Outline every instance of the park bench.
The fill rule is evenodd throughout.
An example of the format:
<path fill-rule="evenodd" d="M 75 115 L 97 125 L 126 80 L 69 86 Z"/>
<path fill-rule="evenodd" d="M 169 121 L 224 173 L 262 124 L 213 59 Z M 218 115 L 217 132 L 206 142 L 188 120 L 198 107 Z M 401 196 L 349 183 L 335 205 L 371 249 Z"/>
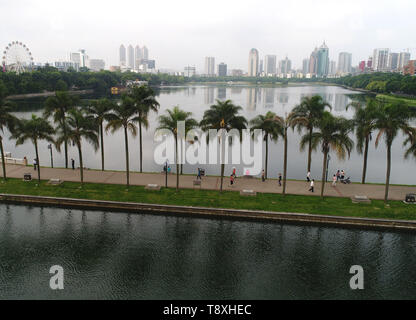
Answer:
<path fill-rule="evenodd" d="M 160 191 L 161 187 L 159 185 L 155 184 L 148 184 L 145 188 L 145 190 L 152 191 Z"/>
<path fill-rule="evenodd" d="M 57 178 L 53 178 L 49 180 L 48 183 L 50 185 L 59 185 L 63 183 L 63 181 Z"/>
<path fill-rule="evenodd" d="M 240 193 L 241 196 L 255 196 L 258 194 L 253 190 L 242 190 Z"/>
<path fill-rule="evenodd" d="M 355 196 L 351 198 L 353 203 L 371 203 L 371 201 L 367 196 L 363 195 L 355 195 Z"/>

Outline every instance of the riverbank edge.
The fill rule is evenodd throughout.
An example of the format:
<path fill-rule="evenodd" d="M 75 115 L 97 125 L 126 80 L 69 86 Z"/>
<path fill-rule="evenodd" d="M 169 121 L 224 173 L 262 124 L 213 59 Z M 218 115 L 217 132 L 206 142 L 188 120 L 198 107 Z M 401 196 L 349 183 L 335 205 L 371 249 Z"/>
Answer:
<path fill-rule="evenodd" d="M 124 212 L 130 212 L 138 214 L 142 213 L 159 215 L 190 216 L 208 218 L 221 218 L 237 220 L 263 221 L 296 224 L 307 224 L 332 226 L 346 228 L 346 227 L 355 228 L 379 230 L 408 231 L 416 232 L 416 221 L 366 218 L 320 215 L 301 213 L 275 212 L 218 208 L 167 205 L 140 203 L 79 199 L 37 196 L 6 194 L 0 194 L 0 203 L 40 206 L 62 207 L 66 208 L 96 210 Z"/>

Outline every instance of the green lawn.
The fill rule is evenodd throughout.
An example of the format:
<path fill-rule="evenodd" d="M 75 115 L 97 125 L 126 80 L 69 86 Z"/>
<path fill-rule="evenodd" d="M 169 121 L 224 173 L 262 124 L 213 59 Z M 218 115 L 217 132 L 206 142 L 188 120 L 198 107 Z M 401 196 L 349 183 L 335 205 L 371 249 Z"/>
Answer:
<path fill-rule="evenodd" d="M 406 103 L 410 106 L 412 106 L 416 107 L 416 99 L 409 99 L 401 97 L 398 97 L 390 95 L 383 94 L 379 94 L 375 97 L 378 99 L 383 99 L 389 102 L 396 102 L 401 101 Z"/>
<path fill-rule="evenodd" d="M 384 205 L 383 201 L 373 200 L 371 204 L 353 204 L 349 198 L 343 198 L 327 197 L 323 200 L 315 196 L 288 195 L 284 197 L 280 194 L 258 193 L 256 197 L 246 197 L 240 196 L 239 192 L 225 192 L 220 195 L 218 191 L 182 189 L 177 194 L 175 189 L 163 189 L 159 192 L 153 191 L 146 191 L 142 186 L 131 186 L 127 192 L 125 185 L 96 184 L 88 183 L 80 190 L 80 183 L 66 182 L 58 186 L 52 186 L 43 181 L 40 186 L 36 186 L 36 181 L 24 182 L 19 179 L 8 179 L 7 183 L 0 183 L 0 193 L 18 194 L 73 198 L 117 201 L 192 206 L 259 210 L 283 212 L 289 212 L 361 217 L 403 219 L 416 220 L 416 205 L 407 205 L 399 201 L 391 201 L 388 208 Z"/>

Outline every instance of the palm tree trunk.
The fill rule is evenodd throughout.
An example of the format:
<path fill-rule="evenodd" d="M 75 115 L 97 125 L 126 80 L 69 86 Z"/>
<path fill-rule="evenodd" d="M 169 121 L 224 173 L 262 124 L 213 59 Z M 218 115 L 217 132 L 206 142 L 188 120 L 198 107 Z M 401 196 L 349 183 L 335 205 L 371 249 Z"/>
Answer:
<path fill-rule="evenodd" d="M 139 122 L 139 126 L 140 142 L 140 170 L 141 174 L 143 172 L 142 169 L 142 126 L 141 122 Z"/>
<path fill-rule="evenodd" d="M 104 135 L 103 128 L 103 121 L 101 121 L 100 126 L 101 146 L 101 150 L 102 166 L 102 171 L 106 170 L 105 169 L 105 165 L 104 152 L 104 144 L 103 133 Z"/>
<path fill-rule="evenodd" d="M 221 179 L 220 190 L 221 194 L 223 191 L 223 181 L 225 168 L 225 164 L 221 164 Z"/>
<path fill-rule="evenodd" d="M 223 181 L 225 169 L 225 142 L 223 138 L 223 137 L 220 138 L 221 148 L 221 178 L 220 189 L 220 193 L 224 192 L 223 191 Z"/>
<path fill-rule="evenodd" d="M 129 157 L 128 140 L 128 135 L 127 128 L 125 125 L 124 129 L 125 139 L 125 145 L 126 163 L 126 172 L 127 188 L 129 188 Z"/>
<path fill-rule="evenodd" d="M 283 195 L 287 194 L 286 193 L 287 172 L 287 159 L 288 143 L 287 134 L 288 130 L 289 129 L 285 128 L 284 141 L 284 164 L 283 181 Z"/>
<path fill-rule="evenodd" d="M 310 128 L 309 131 L 309 139 L 308 156 L 308 172 L 312 171 L 311 170 L 312 154 L 312 136 L 313 128 Z"/>
<path fill-rule="evenodd" d="M 0 146 L 1 156 L 2 164 L 3 176 L 3 180 L 5 181 L 7 180 L 6 171 L 6 166 L 4 152 L 2 141 L 2 137 L 0 135 Z"/>
<path fill-rule="evenodd" d="M 324 189 L 326 182 L 326 175 L 327 163 L 328 151 L 324 151 L 323 168 L 321 184 L 321 198 L 325 197 L 324 196 Z"/>
<path fill-rule="evenodd" d="M 266 147 L 265 164 L 265 179 L 269 178 L 268 177 L 268 134 L 266 134 Z"/>
<path fill-rule="evenodd" d="M 65 141 L 64 142 L 65 158 L 65 168 L 69 169 L 68 168 L 68 148 L 67 133 L 66 126 L 65 122 L 61 125 L 63 125 L 63 132 Z"/>
<path fill-rule="evenodd" d="M 81 142 L 77 143 L 79 154 L 80 171 L 81 185 L 82 187 L 84 182 L 83 169 L 83 160 L 82 155 Z"/>
<path fill-rule="evenodd" d="M 391 165 L 391 144 L 388 144 L 387 147 L 387 168 L 386 179 L 385 194 L 384 201 L 386 204 L 388 200 L 389 186 L 390 179 Z"/>
<path fill-rule="evenodd" d="M 38 175 L 38 183 L 40 184 L 41 179 L 40 178 L 40 161 L 39 157 L 38 150 L 37 140 L 34 141 L 35 149 L 36 159 Z"/>
<path fill-rule="evenodd" d="M 364 158 L 363 168 L 362 179 L 362 184 L 365 184 L 366 177 L 367 165 L 368 156 L 369 140 L 369 136 L 367 136 L 366 139 L 365 143 Z"/>
<path fill-rule="evenodd" d="M 178 193 L 179 189 L 179 166 L 180 168 L 178 161 L 178 139 L 176 135 L 175 137 L 175 148 L 176 154 L 175 152 L 176 160 L 176 177 L 177 175 L 176 184 L 176 190 Z"/>

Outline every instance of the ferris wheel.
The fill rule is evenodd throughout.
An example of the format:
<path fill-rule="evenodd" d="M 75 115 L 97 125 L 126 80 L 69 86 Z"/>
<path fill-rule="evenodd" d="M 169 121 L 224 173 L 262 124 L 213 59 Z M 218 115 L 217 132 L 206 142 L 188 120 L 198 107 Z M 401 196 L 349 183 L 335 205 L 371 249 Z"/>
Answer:
<path fill-rule="evenodd" d="M 33 65 L 33 58 L 32 54 L 27 46 L 21 42 L 17 41 L 12 41 L 14 42 L 9 43 L 4 50 L 2 60 L 3 71 L 8 71 L 15 72 L 18 74 L 31 70 Z"/>

